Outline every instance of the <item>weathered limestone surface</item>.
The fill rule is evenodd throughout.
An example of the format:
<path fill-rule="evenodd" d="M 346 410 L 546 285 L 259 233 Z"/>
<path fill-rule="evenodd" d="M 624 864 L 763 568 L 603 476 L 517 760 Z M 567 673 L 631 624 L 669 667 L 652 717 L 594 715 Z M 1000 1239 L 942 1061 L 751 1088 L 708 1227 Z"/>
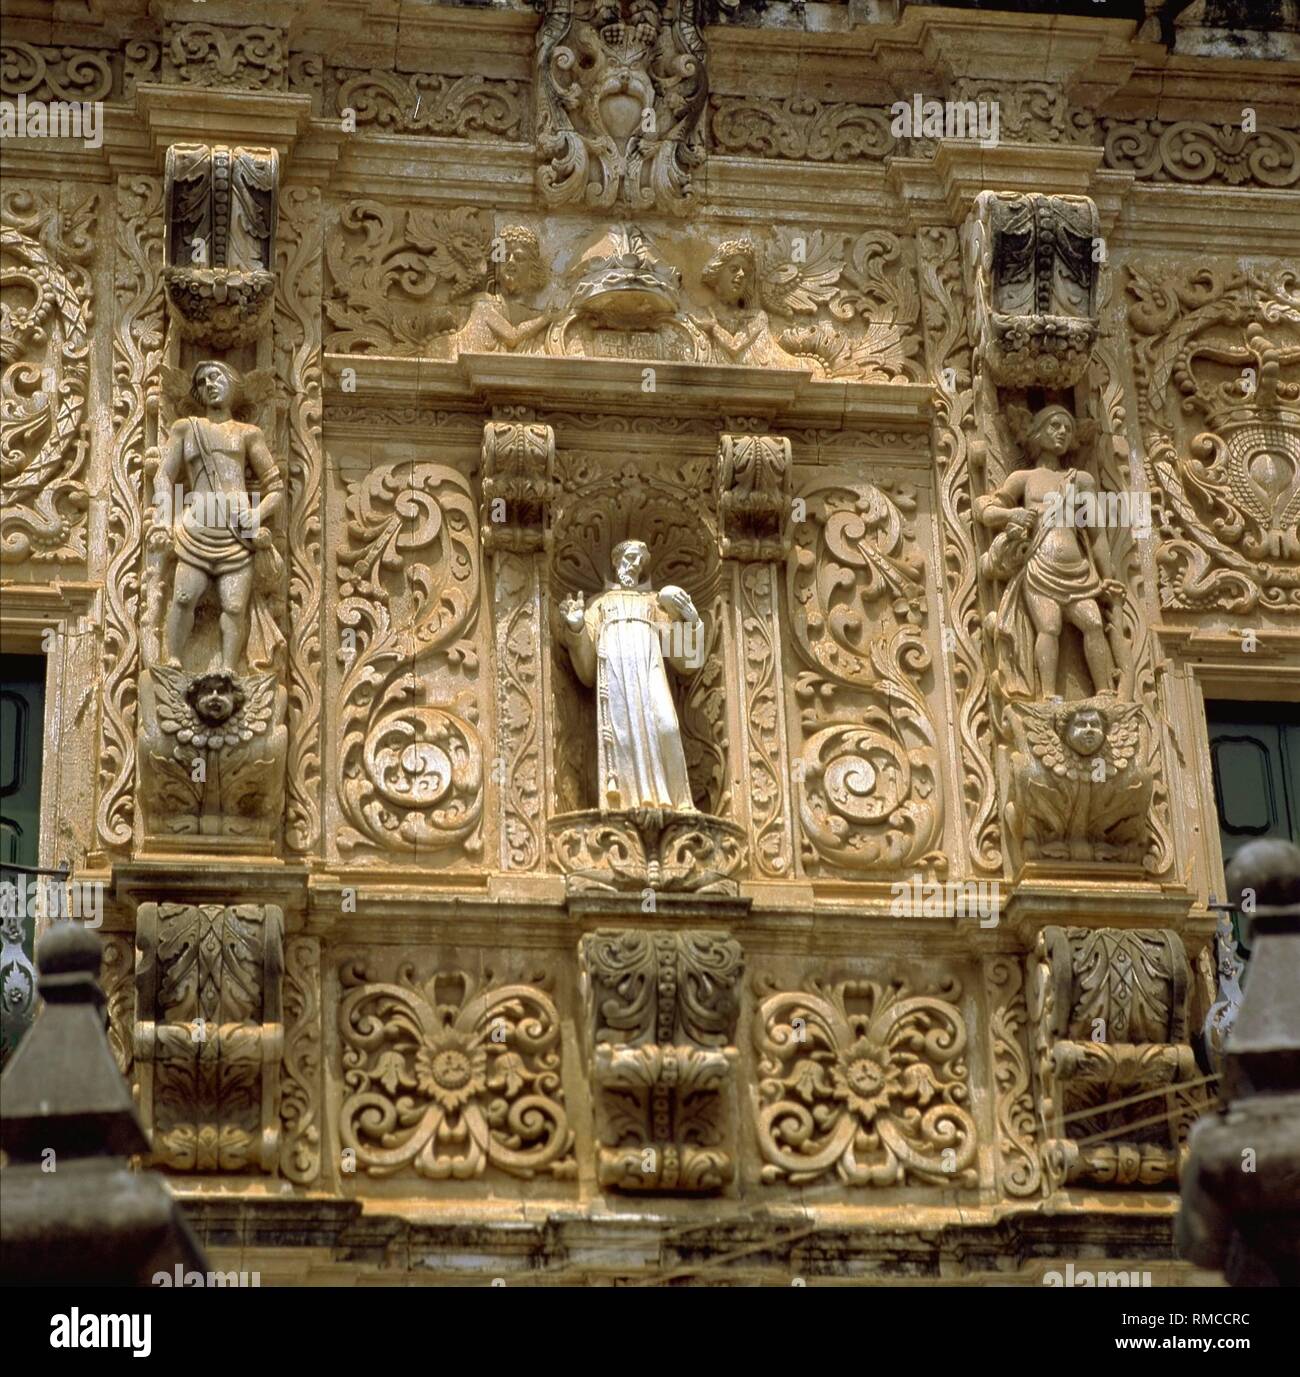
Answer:
<path fill-rule="evenodd" d="M 1200 1030 L 1226 1026 L 1236 975 L 1213 947 L 1222 878 L 1203 699 L 1300 697 L 1300 72 L 1295 39 L 1197 5 L 1175 21 L 894 3 L 754 7 L 748 0 L 394 6 L 380 0 L 274 0 L 253 21 L 236 0 L 130 0 L 70 18 L 4 2 L 3 106 L 29 123 L 3 144 L 3 648 L 48 655 L 43 860 L 103 889 L 110 1042 L 136 1093 L 153 1164 L 182 1181 L 202 1237 L 288 1281 L 387 1271 L 446 1281 L 469 1254 L 489 1269 L 599 1280 L 717 1272 L 711 1260 L 749 1250 L 726 1276 L 1038 1280 L 1010 1259 L 1093 1256 L 1199 1278 L 1171 1249 L 1188 1123 L 1214 1096 Z M 30 119 L 55 101 L 87 103 L 84 137 L 51 138 Z M 687 1258 L 672 1231 L 705 1219 Z"/>

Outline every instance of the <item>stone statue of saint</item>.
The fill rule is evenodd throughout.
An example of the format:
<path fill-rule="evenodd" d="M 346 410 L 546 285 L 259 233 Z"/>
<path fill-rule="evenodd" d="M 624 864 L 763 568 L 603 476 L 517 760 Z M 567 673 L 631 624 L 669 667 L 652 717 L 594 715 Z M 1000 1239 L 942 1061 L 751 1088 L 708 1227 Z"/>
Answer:
<path fill-rule="evenodd" d="M 193 628 L 197 604 L 214 583 L 220 605 L 220 668 L 237 673 L 248 641 L 256 556 L 264 562 L 279 563 L 269 524 L 283 499 L 283 482 L 260 427 L 232 417 L 240 401 L 240 375 L 222 362 L 202 361 L 192 370 L 191 397 L 203 407 L 204 415 L 181 418 L 173 425 L 154 480 L 150 549 L 173 552 L 176 562 L 165 626 L 165 655 L 168 664 L 179 667 Z M 257 501 L 247 491 L 246 470 L 251 470 L 258 485 Z M 272 629 L 269 644 L 280 640 Z"/>
<path fill-rule="evenodd" d="M 699 667 L 702 660 L 703 623 L 689 595 L 679 587 L 666 586 L 655 593 L 648 578 L 650 555 L 645 542 L 627 539 L 613 549 L 614 581 L 585 608 L 581 596 L 565 599 L 559 607 L 565 641 L 576 673 L 584 684 L 596 687 L 598 770 L 601 812 L 642 811 L 662 819 L 664 812 L 694 811 L 678 719 L 666 666 L 684 673 Z"/>
<path fill-rule="evenodd" d="M 1056 696 L 1061 635 L 1065 622 L 1079 629 L 1094 694 L 1114 691 L 1116 667 L 1100 600 L 1122 603 L 1125 588 L 1112 578 L 1110 545 L 1104 527 L 1082 528 L 1075 520 L 1085 494 L 1097 495 L 1097 483 L 1089 473 L 1062 463 L 1076 444 L 1076 422 L 1063 406 L 1049 404 L 1030 418 L 1021 408 L 1023 443 L 1035 466 L 1011 472 L 996 491 L 976 499 L 975 514 L 984 525 L 1001 532 L 982 561 L 982 572 L 1007 584 L 996 617 L 1000 673 L 1008 693 L 1045 700 Z"/>

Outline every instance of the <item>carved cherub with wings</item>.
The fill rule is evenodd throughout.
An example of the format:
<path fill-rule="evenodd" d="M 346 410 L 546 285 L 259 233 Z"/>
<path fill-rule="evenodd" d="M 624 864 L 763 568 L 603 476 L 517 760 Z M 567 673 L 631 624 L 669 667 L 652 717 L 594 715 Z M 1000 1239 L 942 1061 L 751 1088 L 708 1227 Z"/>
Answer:
<path fill-rule="evenodd" d="M 758 246 L 748 237 L 721 242 L 701 274 L 701 282 L 712 290 L 720 305 L 713 313 L 692 317 L 693 323 L 711 338 L 726 362 L 760 367 L 809 368 L 824 376 L 887 377 L 904 372 L 906 351 L 900 326 L 875 320 L 878 314 L 905 320 L 909 305 L 881 272 L 881 246 L 869 235 L 859 236 L 846 254 L 843 235 L 831 236 L 818 231 L 792 242 L 790 256 L 782 261 L 766 261 Z M 779 336 L 772 330 L 770 315 L 794 321 L 816 316 L 823 307 L 837 321 L 867 320 L 865 335 L 852 337 L 826 320 L 785 328 Z"/>

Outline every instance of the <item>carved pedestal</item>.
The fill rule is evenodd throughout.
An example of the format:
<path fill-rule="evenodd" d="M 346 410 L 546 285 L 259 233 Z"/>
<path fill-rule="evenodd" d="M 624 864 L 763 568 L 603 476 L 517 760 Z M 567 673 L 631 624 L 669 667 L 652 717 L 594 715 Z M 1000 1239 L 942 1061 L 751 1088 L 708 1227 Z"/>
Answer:
<path fill-rule="evenodd" d="M 598 1147 L 597 1176 L 601 1186 L 630 1191 L 703 1192 L 720 1189 L 733 1179 L 736 1171 L 732 1100 L 737 1049 L 734 1044 L 743 956 L 740 944 L 723 931 L 689 930 L 600 929 L 582 939 L 579 949 L 585 998 L 590 1074 L 594 1095 Z"/>

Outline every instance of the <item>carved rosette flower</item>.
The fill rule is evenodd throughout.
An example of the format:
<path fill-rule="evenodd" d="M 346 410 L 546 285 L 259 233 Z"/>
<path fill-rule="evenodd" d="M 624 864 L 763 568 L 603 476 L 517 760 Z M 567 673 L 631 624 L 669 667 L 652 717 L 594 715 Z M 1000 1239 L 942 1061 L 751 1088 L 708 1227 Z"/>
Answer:
<path fill-rule="evenodd" d="M 544 1171 L 561 1180 L 574 1176 L 576 1168 L 560 1082 L 560 1021 L 554 1002 L 538 988 L 524 984 L 489 986 L 477 992 L 474 978 L 463 972 L 438 973 L 420 985 L 410 964 L 401 965 L 396 983 L 372 982 L 365 964 L 346 963 L 340 975 L 345 993 L 339 1012 L 345 1097 L 339 1113 L 343 1143 L 356 1153 L 358 1166 L 373 1177 L 385 1177 L 409 1169 L 426 1178 L 468 1180 L 483 1175 L 489 1166 L 526 1179 Z M 443 1003 L 440 996 L 459 987 L 459 998 Z"/>
<path fill-rule="evenodd" d="M 779 992 L 764 1000 L 757 1011 L 755 1033 L 760 1055 L 758 1137 L 764 1160 L 763 1181 L 801 1184 L 833 1170 L 848 1185 L 898 1185 L 925 1182 L 966 1187 L 975 1185 L 976 1130 L 968 1105 L 965 1022 L 957 1003 L 961 985 L 951 979 L 936 993 L 914 994 L 904 982 L 848 981 L 812 992 Z"/>

